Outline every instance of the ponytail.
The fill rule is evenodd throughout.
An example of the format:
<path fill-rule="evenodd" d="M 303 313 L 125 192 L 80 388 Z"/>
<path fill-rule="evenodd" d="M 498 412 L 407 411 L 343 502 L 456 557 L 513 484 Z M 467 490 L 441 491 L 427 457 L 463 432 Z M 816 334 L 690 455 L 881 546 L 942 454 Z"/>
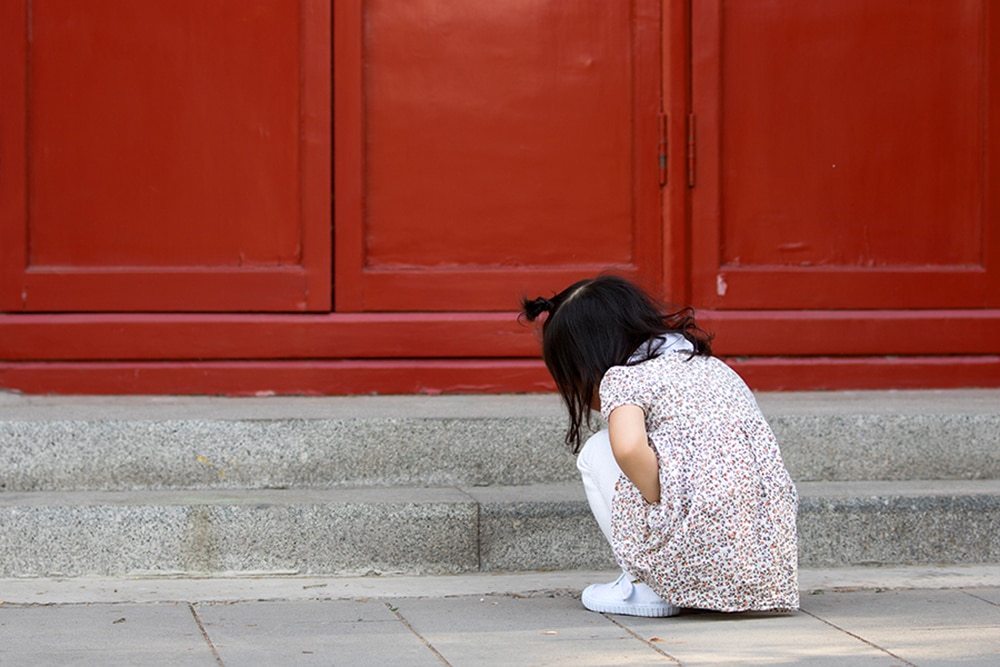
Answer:
<path fill-rule="evenodd" d="M 530 301 L 526 297 L 522 299 L 522 314 L 528 322 L 533 322 L 543 313 L 551 313 L 554 309 L 554 305 L 552 301 L 543 297 L 539 297 Z"/>

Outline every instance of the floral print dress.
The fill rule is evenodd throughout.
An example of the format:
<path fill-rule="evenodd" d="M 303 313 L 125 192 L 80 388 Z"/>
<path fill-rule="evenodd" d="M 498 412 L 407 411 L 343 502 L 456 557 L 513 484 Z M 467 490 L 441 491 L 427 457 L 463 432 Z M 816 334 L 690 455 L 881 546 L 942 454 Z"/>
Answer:
<path fill-rule="evenodd" d="M 796 518 L 798 499 L 795 487 L 783 464 L 776 439 L 760 411 L 752 392 L 735 372 L 716 358 L 670 352 L 635 365 L 612 367 L 600 385 L 601 410 L 605 418 L 620 405 L 636 405 L 644 409 L 647 434 L 659 460 L 660 503 L 650 505 L 625 475 L 620 476 L 612 503 L 613 550 L 622 568 L 651 587 L 658 595 L 675 606 L 730 611 L 798 608 Z"/>

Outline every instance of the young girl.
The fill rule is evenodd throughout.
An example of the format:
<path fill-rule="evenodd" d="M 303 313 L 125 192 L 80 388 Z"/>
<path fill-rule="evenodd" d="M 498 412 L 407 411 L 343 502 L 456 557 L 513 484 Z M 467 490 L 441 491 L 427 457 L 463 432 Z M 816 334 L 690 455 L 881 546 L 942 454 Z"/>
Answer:
<path fill-rule="evenodd" d="M 571 422 L 565 441 L 576 453 L 589 504 L 624 573 L 614 583 L 587 586 L 581 599 L 586 608 L 598 612 L 646 616 L 671 616 L 684 607 L 728 611 L 790 609 L 798 607 L 796 517 L 798 498 L 773 434 L 744 381 L 711 353 L 709 336 L 696 326 L 691 309 L 665 314 L 641 289 L 621 278 L 608 275 L 576 283 L 554 297 L 523 301 L 524 316 L 531 322 L 547 312 L 542 328 L 543 358 L 567 406 Z M 581 431 L 590 424 L 591 410 L 600 410 L 609 427 L 588 438 L 581 451 Z"/>

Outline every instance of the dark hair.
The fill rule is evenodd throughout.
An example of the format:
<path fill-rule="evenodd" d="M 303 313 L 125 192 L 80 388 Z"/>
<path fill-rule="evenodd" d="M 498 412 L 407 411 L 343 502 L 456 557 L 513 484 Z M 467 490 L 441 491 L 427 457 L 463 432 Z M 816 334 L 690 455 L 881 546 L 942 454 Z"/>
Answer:
<path fill-rule="evenodd" d="M 542 326 L 542 349 L 544 361 L 569 411 L 570 424 L 565 441 L 575 454 L 580 449 L 582 426 L 590 424 L 592 403 L 597 396 L 601 380 L 610 367 L 628 364 L 630 358 L 642 344 L 662 334 L 677 333 L 690 341 L 694 349 L 691 355 L 711 356 L 710 336 L 696 325 L 692 308 L 668 312 L 644 291 L 626 279 L 612 275 L 601 275 L 596 278 L 579 281 L 551 298 L 522 299 L 522 317 L 533 322 L 544 313 L 549 313 Z M 656 355 L 655 347 L 633 363 L 639 363 Z"/>

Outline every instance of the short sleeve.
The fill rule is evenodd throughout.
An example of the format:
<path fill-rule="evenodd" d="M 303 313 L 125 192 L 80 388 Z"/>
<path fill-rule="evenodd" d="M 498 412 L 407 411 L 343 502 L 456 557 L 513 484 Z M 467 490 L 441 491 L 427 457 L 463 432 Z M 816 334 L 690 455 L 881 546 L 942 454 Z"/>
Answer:
<path fill-rule="evenodd" d="M 623 405 L 637 405 L 648 413 L 651 391 L 649 385 L 645 380 L 645 373 L 642 366 L 616 366 L 609 369 L 602 379 L 599 389 L 602 415 L 606 420 L 614 409 Z"/>

